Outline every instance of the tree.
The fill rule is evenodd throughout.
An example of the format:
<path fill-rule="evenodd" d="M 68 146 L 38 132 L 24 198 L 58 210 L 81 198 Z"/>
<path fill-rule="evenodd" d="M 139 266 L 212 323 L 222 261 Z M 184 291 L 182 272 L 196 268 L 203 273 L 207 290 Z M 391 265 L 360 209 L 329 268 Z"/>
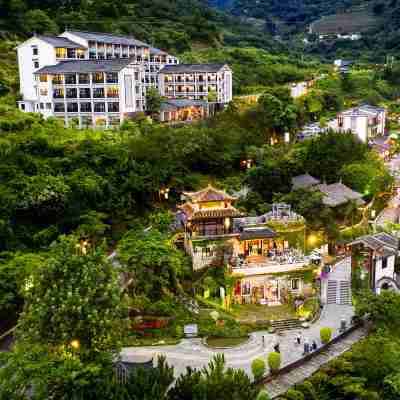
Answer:
<path fill-rule="evenodd" d="M 31 287 L 27 290 L 24 310 L 19 320 L 18 338 L 23 341 L 51 346 L 57 351 L 68 349 L 78 354 L 83 359 L 93 359 L 97 353 L 104 351 L 116 351 L 119 346 L 119 340 L 123 332 L 126 313 L 117 278 L 115 268 L 107 257 L 102 247 L 86 249 L 81 248 L 76 237 L 72 236 L 61 236 L 59 240 L 51 245 L 48 256 L 32 274 Z"/>
<path fill-rule="evenodd" d="M 267 391 L 263 390 L 261 390 L 258 394 L 256 400 L 271 400 L 271 398 L 268 393 Z"/>
<path fill-rule="evenodd" d="M 332 332 L 331 328 L 327 327 L 324 327 L 320 329 L 320 334 L 321 342 L 324 344 L 328 344 L 330 341 L 332 336 Z"/>
<path fill-rule="evenodd" d="M 209 362 L 208 367 L 204 367 L 201 371 L 194 370 L 188 367 L 186 373 L 180 376 L 177 380 L 175 386 L 171 388 L 168 394 L 169 400 L 187 400 L 191 399 L 224 400 L 230 400 L 234 399 L 241 400 L 254 400 L 258 392 L 257 388 L 253 386 L 249 378 L 243 370 L 230 368 L 225 369 L 225 360 L 223 355 L 216 355 L 213 360 Z"/>
<path fill-rule="evenodd" d="M 131 299 L 140 298 L 154 303 L 160 300 L 167 294 L 178 293 L 180 289 L 178 283 L 178 278 L 184 276 L 189 267 L 188 260 L 181 252 L 177 250 L 167 237 L 154 229 L 148 232 L 140 232 L 140 228 L 128 232 L 124 237 L 120 243 L 117 250 L 118 258 L 123 265 L 123 269 L 129 274 L 127 289 Z"/>
<path fill-rule="evenodd" d="M 24 31 L 31 34 L 36 33 L 50 33 L 54 34 L 58 32 L 58 27 L 54 20 L 47 15 L 45 11 L 38 9 L 30 10 L 25 13 L 24 20 Z"/>
<path fill-rule="evenodd" d="M 259 358 L 252 360 L 251 366 L 252 372 L 255 379 L 255 380 L 259 380 L 260 379 L 264 376 L 266 369 L 266 364 L 264 360 L 265 359 Z"/>
<path fill-rule="evenodd" d="M 280 353 L 275 352 L 271 352 L 268 356 L 268 364 L 271 371 L 273 373 L 277 372 L 279 370 L 281 363 L 281 357 Z"/>
<path fill-rule="evenodd" d="M 159 113 L 162 101 L 162 98 L 157 89 L 153 87 L 149 87 L 146 91 L 146 108 L 148 112 L 152 115 Z"/>

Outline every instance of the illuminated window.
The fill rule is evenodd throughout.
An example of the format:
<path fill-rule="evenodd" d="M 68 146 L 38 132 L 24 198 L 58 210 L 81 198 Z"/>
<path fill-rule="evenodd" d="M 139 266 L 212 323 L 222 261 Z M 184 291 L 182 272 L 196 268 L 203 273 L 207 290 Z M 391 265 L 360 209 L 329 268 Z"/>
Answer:
<path fill-rule="evenodd" d="M 104 83 L 104 73 L 100 72 L 97 72 L 93 74 L 93 83 Z"/>
<path fill-rule="evenodd" d="M 48 94 L 48 90 L 46 89 L 40 89 L 40 95 L 43 96 L 47 96 Z"/>
<path fill-rule="evenodd" d="M 56 48 L 56 58 L 67 58 L 67 49 L 65 48 Z"/>
<path fill-rule="evenodd" d="M 40 74 L 40 82 L 47 82 L 48 80 L 48 76 L 45 74 Z"/>

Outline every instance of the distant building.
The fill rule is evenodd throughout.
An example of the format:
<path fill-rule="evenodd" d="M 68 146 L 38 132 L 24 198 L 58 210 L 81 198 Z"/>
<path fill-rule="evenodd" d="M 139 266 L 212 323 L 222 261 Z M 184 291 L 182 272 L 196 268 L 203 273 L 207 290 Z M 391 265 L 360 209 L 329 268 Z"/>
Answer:
<path fill-rule="evenodd" d="M 335 71 L 339 72 L 343 74 L 347 74 L 351 72 L 351 69 L 354 63 L 353 61 L 349 60 L 338 59 L 334 61 L 334 67 Z"/>
<path fill-rule="evenodd" d="M 362 142 L 366 143 L 378 136 L 381 136 L 385 134 L 386 118 L 387 113 L 385 108 L 376 107 L 368 105 L 360 105 L 362 106 L 355 107 L 338 114 L 337 121 L 338 130 L 342 132 L 350 131 L 357 135 L 357 136 Z"/>
<path fill-rule="evenodd" d="M 160 71 L 167 66 L 178 66 L 179 60 L 166 52 L 151 46 L 132 37 L 105 33 L 74 31 L 69 30 L 57 36 L 36 35 L 17 46 L 20 83 L 20 93 L 23 99 L 17 103 L 21 111 L 41 113 L 45 118 L 52 116 L 59 118 L 69 127 L 71 123 L 80 127 L 109 127 L 117 125 L 127 118 L 131 118 L 138 112 L 146 110 L 146 92 L 149 87 L 155 87 L 160 91 Z M 206 64 L 197 66 L 194 76 L 196 80 L 190 84 L 190 74 L 177 74 L 185 79 L 185 86 L 177 85 L 177 92 L 167 96 L 171 99 L 206 100 L 210 92 L 215 91 L 216 103 L 228 103 L 232 98 L 232 72 L 227 65 Z M 164 83 L 161 90 L 164 94 Z"/>
<path fill-rule="evenodd" d="M 319 180 L 307 174 L 292 177 L 292 189 L 297 190 L 301 189 L 317 191 L 321 192 L 324 195 L 322 199 L 323 204 L 329 207 L 337 207 L 345 204 L 353 200 L 358 205 L 362 205 L 365 203 L 361 194 L 351 189 L 342 183 L 341 182 L 330 184 L 323 183 L 321 184 Z"/>
<path fill-rule="evenodd" d="M 386 289 L 396 290 L 400 291 L 400 277 L 395 271 L 396 260 L 399 255 L 399 239 L 392 235 L 383 232 L 371 235 L 363 236 L 350 243 L 352 262 L 352 273 L 355 281 L 359 280 L 367 282 L 367 286 L 377 294 Z"/>
<path fill-rule="evenodd" d="M 165 66 L 160 72 L 159 78 L 160 94 L 168 98 L 185 98 L 191 100 L 207 100 L 211 94 L 215 94 L 215 102 L 224 104 L 229 103 L 232 99 L 232 71 L 227 64 L 182 64 L 178 65 L 173 65 Z"/>
<path fill-rule="evenodd" d="M 314 79 L 310 79 L 305 81 L 290 84 L 291 97 L 296 99 L 297 98 L 306 95 L 311 87 L 315 84 L 315 80 Z"/>
<path fill-rule="evenodd" d="M 322 128 L 320 124 L 318 123 L 312 123 L 304 126 L 298 134 L 297 137 L 300 141 L 307 139 L 310 139 L 318 136 L 321 134 L 326 132 L 328 128 Z"/>
<path fill-rule="evenodd" d="M 290 295 L 305 294 L 311 290 L 311 286 L 303 280 L 302 271 L 309 266 L 310 260 L 304 255 L 305 221 L 303 217 L 292 211 L 288 204 L 274 204 L 271 212 L 258 217 L 243 217 L 233 205 L 236 199 L 222 191 L 209 186 L 197 192 L 184 193 L 183 196 L 186 201 L 180 208 L 182 214 L 179 218 L 185 229 L 185 246 L 187 253 L 191 256 L 194 271 L 207 267 L 220 268 L 227 264 L 230 268 L 232 276 L 236 278 L 234 297 L 235 303 L 257 303 L 267 305 L 275 305 L 287 302 Z M 289 235 L 287 232 L 289 226 L 294 226 Z"/>
<path fill-rule="evenodd" d="M 193 121 L 202 119 L 208 115 L 209 111 L 209 105 L 207 101 L 199 100 L 175 99 L 171 99 L 162 102 L 160 110 L 160 122 L 172 122 L 189 121 Z"/>

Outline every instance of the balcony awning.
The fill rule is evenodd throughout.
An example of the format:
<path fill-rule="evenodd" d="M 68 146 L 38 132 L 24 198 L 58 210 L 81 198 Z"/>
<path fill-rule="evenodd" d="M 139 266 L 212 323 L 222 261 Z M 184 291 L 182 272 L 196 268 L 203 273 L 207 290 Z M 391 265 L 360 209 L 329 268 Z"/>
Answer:
<path fill-rule="evenodd" d="M 245 229 L 240 235 L 240 240 L 250 240 L 257 239 L 274 238 L 279 236 L 279 234 L 278 234 L 271 229 L 267 227 L 261 227 L 263 228 L 259 228 Z"/>

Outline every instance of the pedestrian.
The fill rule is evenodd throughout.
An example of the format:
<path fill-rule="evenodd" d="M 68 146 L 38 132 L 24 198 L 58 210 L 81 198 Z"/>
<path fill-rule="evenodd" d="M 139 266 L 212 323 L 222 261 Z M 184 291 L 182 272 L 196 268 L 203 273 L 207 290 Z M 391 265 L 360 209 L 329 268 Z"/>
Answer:
<path fill-rule="evenodd" d="M 301 344 L 301 336 L 299 332 L 296 336 L 296 340 L 298 346 L 299 345 Z"/>
<path fill-rule="evenodd" d="M 274 351 L 277 353 L 280 353 L 280 344 L 281 343 L 277 342 L 274 347 Z"/>
<path fill-rule="evenodd" d="M 265 349 L 266 342 L 265 339 L 265 335 L 262 335 L 262 345 Z"/>
<path fill-rule="evenodd" d="M 312 346 L 312 351 L 316 351 L 318 346 L 317 345 L 316 341 L 314 340 L 313 339 Z"/>
<path fill-rule="evenodd" d="M 307 337 L 304 341 L 304 353 L 302 354 L 306 355 L 308 354 L 310 350 L 310 346 Z"/>

